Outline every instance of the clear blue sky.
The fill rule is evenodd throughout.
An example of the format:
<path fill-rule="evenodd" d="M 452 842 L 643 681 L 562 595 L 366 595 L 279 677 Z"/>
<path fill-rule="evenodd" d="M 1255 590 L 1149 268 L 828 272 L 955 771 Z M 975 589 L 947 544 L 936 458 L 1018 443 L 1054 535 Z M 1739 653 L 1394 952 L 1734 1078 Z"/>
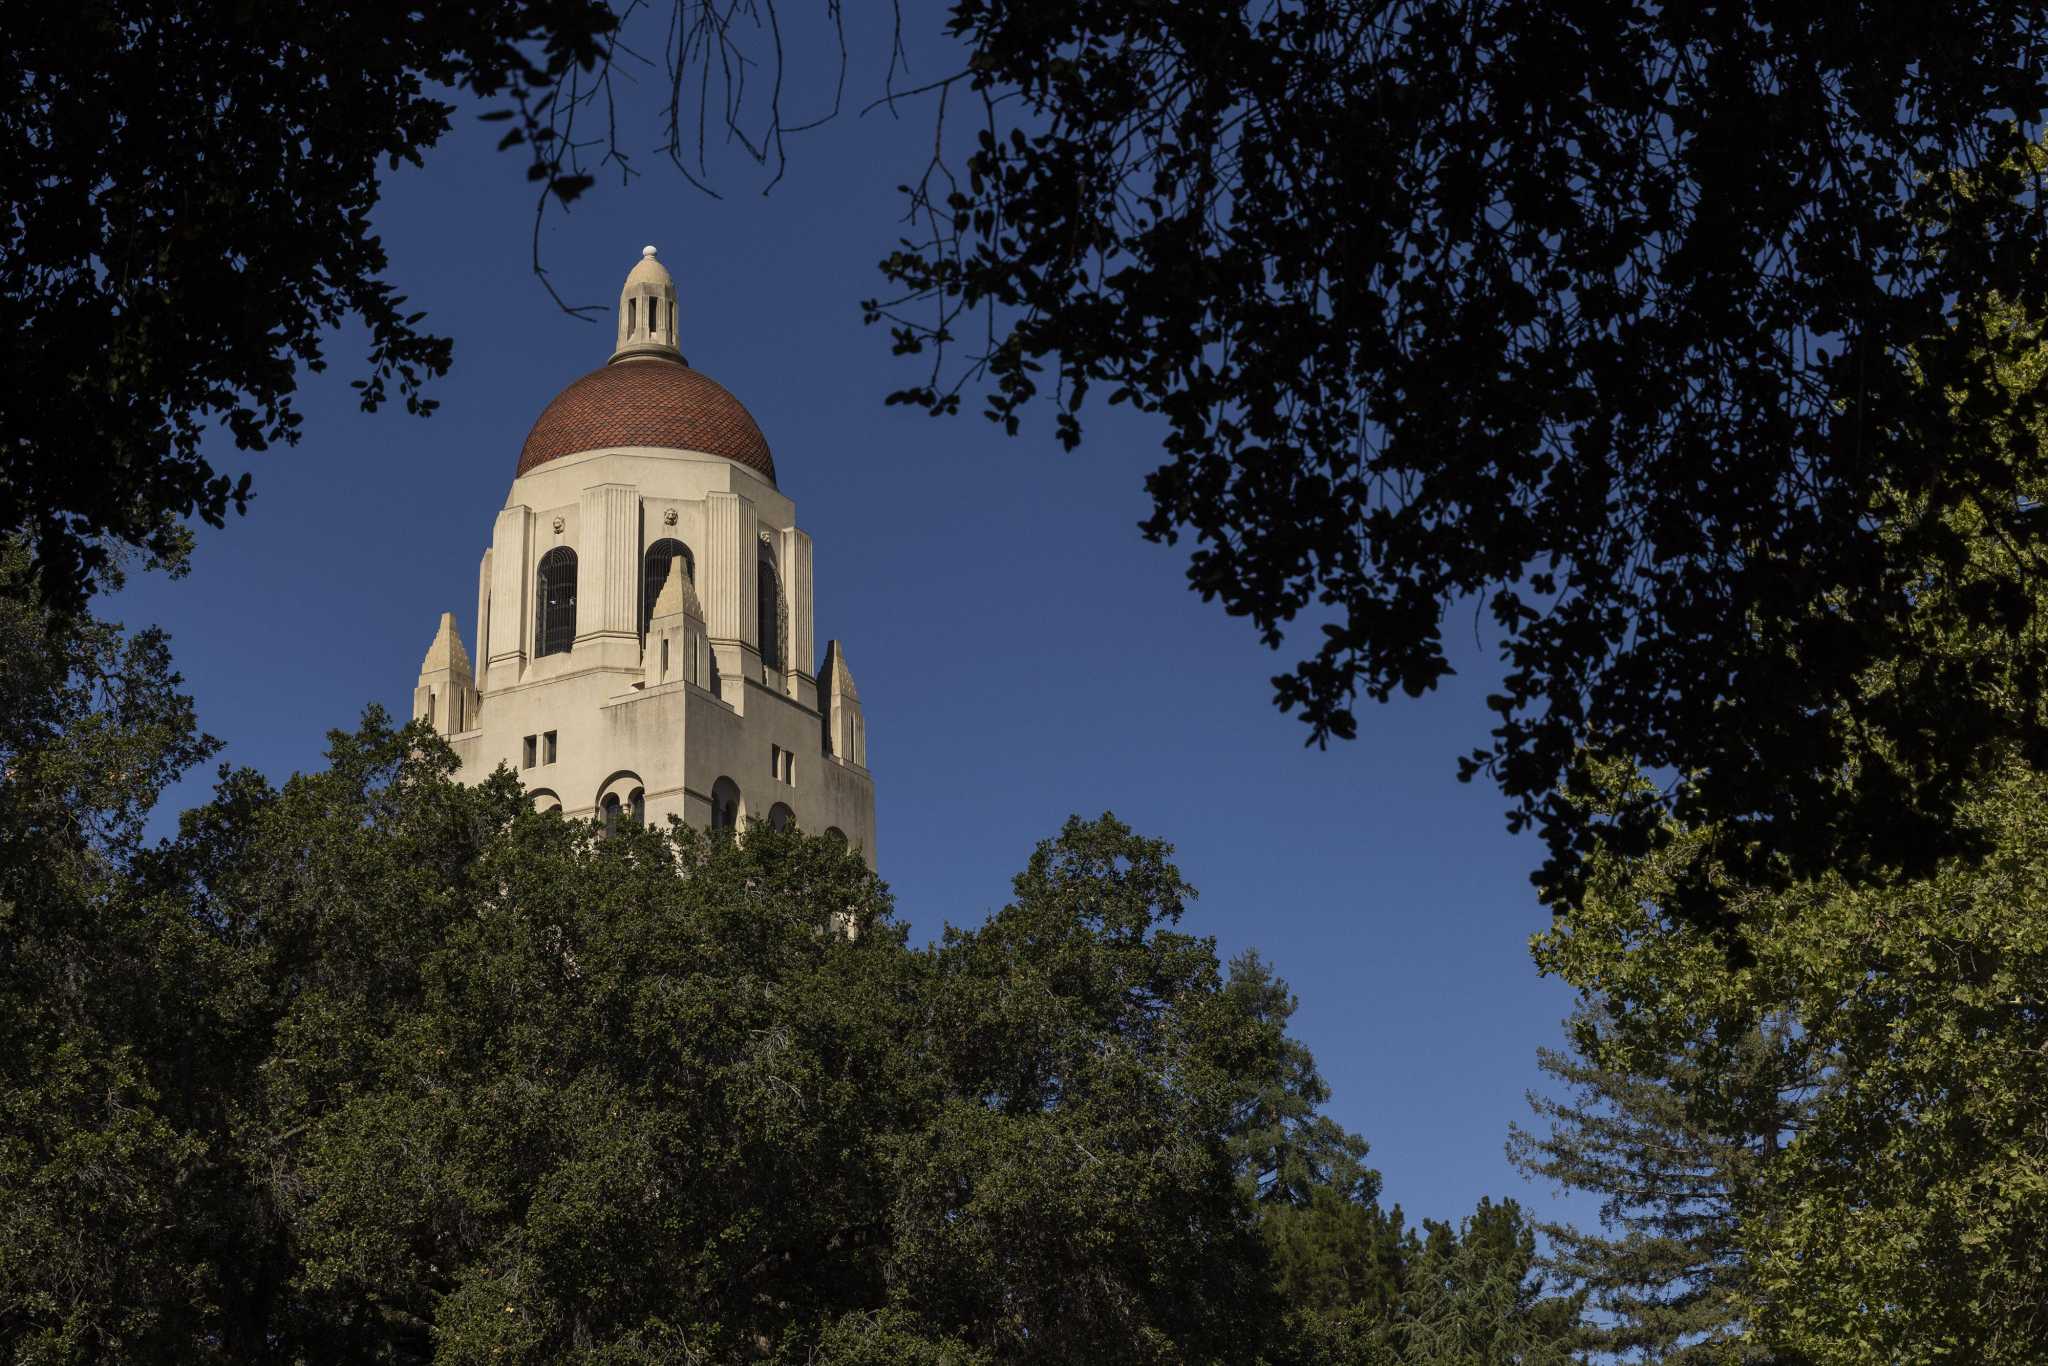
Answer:
<path fill-rule="evenodd" d="M 881 401 L 918 372 L 860 319 L 858 301 L 885 288 L 874 265 L 899 236 L 897 185 L 915 176 L 931 143 L 927 113 L 844 118 L 794 142 L 788 177 L 764 199 L 765 175 L 733 155 L 712 158 L 722 199 L 707 198 L 652 154 L 630 187 L 607 178 L 570 215 L 551 214 L 543 248 L 557 286 L 569 300 L 611 305 L 643 242 L 658 245 L 680 288 L 682 346 L 694 365 L 730 388 L 755 414 L 816 549 L 817 639 L 842 638 L 868 715 L 881 867 L 917 936 L 978 919 L 1007 899 L 1009 877 L 1069 813 L 1113 812 L 1143 832 L 1168 838 L 1201 894 L 1187 927 L 1216 936 L 1224 955 L 1255 945 L 1301 996 L 1296 1023 L 1334 1090 L 1333 1115 L 1369 1139 L 1387 1191 L 1413 1217 L 1457 1218 L 1487 1193 L 1551 1214 L 1567 1207 L 1514 1173 L 1501 1152 L 1508 1122 L 1525 1118 L 1538 1045 L 1555 1043 L 1571 993 L 1534 973 L 1526 939 L 1546 922 L 1527 883 L 1537 843 L 1505 834 L 1496 793 L 1454 780 L 1454 757 L 1484 737 L 1493 664 L 1466 639 L 1463 673 L 1443 693 L 1363 711 L 1359 739 L 1319 753 L 1271 704 L 1268 680 L 1286 659 L 1184 585 L 1184 553 L 1138 536 L 1159 431 L 1123 410 L 1098 410 L 1078 453 L 1062 453 L 1043 419 L 1013 440 L 976 415 L 941 421 Z M 609 355 L 613 324 L 564 317 L 528 272 L 533 200 L 519 153 L 493 153 L 496 132 L 467 113 L 424 169 L 394 173 L 378 220 L 398 284 L 456 348 L 434 417 L 355 411 L 358 334 L 336 336 L 327 374 L 307 377 L 303 443 L 249 458 L 218 442 L 215 462 L 256 473 L 252 512 L 202 536 L 190 578 L 140 577 L 108 610 L 132 624 L 164 624 L 207 729 L 227 742 L 226 758 L 281 777 L 319 764 L 324 734 L 377 702 L 402 718 L 439 613 L 453 609 L 473 650 L 476 569 L 527 429 L 551 395 Z M 814 81 L 796 86 L 795 113 L 824 96 Z M 850 92 L 875 84 L 858 51 Z"/>

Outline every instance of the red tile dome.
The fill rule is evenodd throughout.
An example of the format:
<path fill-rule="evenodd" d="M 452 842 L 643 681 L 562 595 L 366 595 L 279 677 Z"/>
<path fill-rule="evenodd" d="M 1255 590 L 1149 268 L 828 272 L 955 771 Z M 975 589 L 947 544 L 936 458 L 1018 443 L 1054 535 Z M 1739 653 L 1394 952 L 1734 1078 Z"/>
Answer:
<path fill-rule="evenodd" d="M 550 460 L 599 448 L 638 446 L 690 450 L 721 456 L 752 468 L 773 483 L 775 471 L 771 452 L 755 421 L 735 397 L 715 381 L 677 361 L 651 357 L 617 361 L 572 382 L 544 409 L 523 444 L 516 472 L 520 477 Z"/>

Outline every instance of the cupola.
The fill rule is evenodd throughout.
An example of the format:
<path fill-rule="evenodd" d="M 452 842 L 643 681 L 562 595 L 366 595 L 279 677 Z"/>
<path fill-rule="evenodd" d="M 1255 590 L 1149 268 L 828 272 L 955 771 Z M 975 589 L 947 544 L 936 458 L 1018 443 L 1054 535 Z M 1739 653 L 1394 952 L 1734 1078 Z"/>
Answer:
<path fill-rule="evenodd" d="M 617 344 L 610 363 L 649 357 L 682 361 L 678 340 L 678 308 L 676 287 L 668 270 L 656 259 L 657 248 L 650 244 L 642 248 L 642 258 L 629 273 L 622 290 L 618 313 Z"/>

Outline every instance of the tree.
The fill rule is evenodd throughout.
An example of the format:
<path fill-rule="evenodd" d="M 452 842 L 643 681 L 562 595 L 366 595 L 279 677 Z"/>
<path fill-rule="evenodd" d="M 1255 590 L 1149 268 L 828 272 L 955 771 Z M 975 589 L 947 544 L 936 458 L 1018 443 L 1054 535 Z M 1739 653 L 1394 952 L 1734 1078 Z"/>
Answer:
<path fill-rule="evenodd" d="M 963 167 L 938 162 L 911 190 L 912 241 L 883 264 L 898 293 L 867 306 L 904 351 L 957 349 L 964 317 L 985 318 L 986 343 L 962 373 L 943 367 L 899 395 L 950 412 L 973 384 L 1010 426 L 1048 383 L 1068 442 L 1090 392 L 1159 413 L 1168 431 L 1147 534 L 1196 538 L 1190 582 L 1279 645 L 1299 630 L 1319 641 L 1275 685 L 1319 740 L 1353 734 L 1355 701 L 1433 688 L 1450 669 L 1443 626 L 1465 604 L 1495 620 L 1507 672 L 1490 741 L 1466 756 L 1549 841 L 1545 894 L 1567 901 L 1592 844 L 1637 852 L 1662 827 L 1639 811 L 1604 823 L 1557 792 L 1587 743 L 1690 778 L 1656 800 L 1684 821 L 1719 821 L 1757 852 L 1749 871 L 1881 868 L 1900 851 L 1923 872 L 1963 834 L 1953 810 L 1987 762 L 1980 738 L 2042 750 L 2048 733 L 1911 630 L 1918 575 L 1957 564 L 1943 514 L 1970 505 L 2019 550 L 2018 565 L 1952 605 L 1956 628 L 2008 631 L 2029 686 L 2048 680 L 2048 652 L 2023 589 L 2048 533 L 2016 492 L 2041 472 L 2038 442 L 1994 453 L 1999 432 L 2026 428 L 2038 398 L 1993 381 L 2016 351 L 1980 321 L 1993 294 L 2040 316 L 2038 171 L 2021 156 L 2048 100 L 2041 7 L 2026 0 L 1703 9 L 1627 0 L 1269 4 L 955 1 L 946 28 L 966 51 L 961 70 L 930 85 L 943 127 L 956 93 L 978 99 L 982 125 Z M 247 447 L 294 437 L 294 366 L 320 364 L 320 329 L 353 314 L 371 328 L 367 404 L 396 389 L 414 410 L 448 353 L 382 284 L 383 248 L 366 227 L 377 162 L 419 157 L 447 125 L 436 82 L 491 101 L 549 203 L 581 194 L 598 164 L 628 171 L 632 154 L 605 123 L 615 14 L 599 0 L 218 13 L 162 3 L 12 23 L 4 129 L 27 152 L 3 184 L 13 209 L 0 281 L 8 342 L 0 525 L 29 528 L 51 592 L 76 602 L 117 543 L 177 561 L 185 515 L 217 519 L 248 492 L 210 469 L 196 443 L 215 416 Z M 665 35 L 665 156 L 701 183 L 706 117 L 781 174 L 784 86 L 731 74 L 782 63 L 781 17 L 763 0 L 757 41 L 732 6 L 676 0 Z M 1833 775 L 1881 754 L 1896 771 L 1845 793 Z M 1854 686 L 1880 660 L 1899 671 L 1893 692 L 1870 697 Z"/>
<path fill-rule="evenodd" d="M 1313 1309 L 1297 1315 L 1302 1361 L 1310 1366 L 1574 1366 L 1581 1331 L 1581 1293 L 1551 1294 L 1537 1256 L 1535 1231 L 1513 1201 L 1482 1199 L 1473 1214 L 1456 1225 L 1426 1220 L 1420 1237 L 1410 1231 L 1403 1240 L 1398 1302 L 1390 1312 L 1373 1312 L 1366 1304 Z"/>
<path fill-rule="evenodd" d="M 1797 1126 L 1811 1083 L 1786 1072 L 1786 1057 L 1800 1055 L 1782 1033 L 1757 1032 L 1726 1056 L 1736 1073 L 1715 1083 L 1739 1108 L 1709 1118 L 1693 1109 L 1702 1081 L 1691 1047 L 1622 1072 L 1595 1059 L 1609 1050 L 1616 1026 L 1606 1010 L 1583 1008 L 1566 1024 L 1573 1051 L 1539 1050 L 1539 1065 L 1564 1094 L 1529 1097 L 1544 1133 L 1511 1126 L 1509 1157 L 1526 1175 L 1599 1197 L 1602 1234 L 1552 1222 L 1539 1226 L 1552 1249 L 1545 1263 L 1569 1285 L 1581 1287 L 1600 1314 L 1584 1329 L 1587 1348 L 1628 1360 L 1690 1366 L 1764 1362 L 1773 1359 L 1745 1334 L 1745 1318 L 1757 1297 L 1755 1279 L 1743 1251 L 1737 1212 L 1744 1190 L 1759 1181 L 1759 1166 Z"/>
<path fill-rule="evenodd" d="M 1233 960 L 1226 992 L 1248 1028 L 1246 1063 L 1233 1070 L 1252 1083 L 1240 1098 L 1229 1134 L 1238 1174 L 1256 1202 L 1260 1232 L 1272 1261 L 1272 1278 L 1285 1304 L 1299 1317 L 1342 1313 L 1381 1321 L 1398 1308 L 1409 1236 L 1400 1208 L 1380 1208 L 1381 1174 L 1365 1164 L 1367 1144 L 1318 1111 L 1329 1093 L 1307 1048 L 1284 1031 L 1299 1002 L 1256 953 L 1248 952 Z"/>
<path fill-rule="evenodd" d="M 1329 1095 L 1307 1048 L 1284 1033 L 1298 1002 L 1254 952 L 1233 959 L 1225 991 L 1247 1049 L 1229 1070 L 1242 1081 L 1229 1139 L 1240 1181 L 1254 1201 L 1273 1284 L 1288 1312 L 1291 1358 L 1307 1366 L 1449 1366 L 1483 1362 L 1520 1366 L 1567 1362 L 1580 1332 L 1581 1293 L 1552 1294 L 1536 1258 L 1535 1233 L 1513 1202 L 1485 1201 L 1460 1225 L 1427 1221 L 1419 1232 L 1407 1226 L 1400 1209 L 1380 1207 L 1381 1174 L 1365 1165 L 1366 1143 L 1317 1112 Z"/>
<path fill-rule="evenodd" d="M 1211 943 L 1176 928 L 1188 890 L 1161 844 L 1106 818 L 1073 822 L 1036 851 L 1004 910 L 925 949 L 909 948 L 882 884 L 837 841 L 776 831 L 602 830 L 535 811 L 509 771 L 473 788 L 451 782 L 452 756 L 424 727 L 391 728 L 379 714 L 332 738 L 327 768 L 275 787 L 234 771 L 168 842 L 142 848 L 132 816 L 167 779 L 206 754 L 156 638 L 91 627 L 65 662 L 17 650 L 7 755 L 0 1150 L 0 1337 L 26 1362 L 104 1359 L 362 1361 L 1246 1361 L 1293 1350 L 1260 1202 L 1314 1202 L 1322 1189 L 1370 1204 L 1363 1143 L 1319 1116 L 1325 1087 L 1285 1025 L 1293 997 L 1253 958 L 1226 975 Z M 60 627 L 24 620 L 7 628 L 26 641 Z"/>
<path fill-rule="evenodd" d="M 1551 849 L 1539 883 L 1556 905 L 1570 902 L 1590 847 L 1640 853 L 1661 827 L 1645 810 L 1599 816 L 1558 792 L 1587 745 L 1687 779 L 1645 804 L 1723 827 L 1748 876 L 1928 868 L 1966 833 L 1953 814 L 1995 742 L 2048 753 L 2041 717 L 1982 687 L 1969 661 L 1925 647 L 1921 584 L 1961 565 L 1946 513 L 1965 507 L 2014 548 L 2013 562 L 1949 605 L 1951 629 L 2008 632 L 2023 687 L 2048 684 L 2048 641 L 2031 609 L 2048 526 L 2022 497 L 2048 459 L 2026 431 L 2040 398 L 1995 379 L 2025 345 L 1986 323 L 1993 296 L 2042 317 L 2040 169 L 2023 155 L 2048 103 L 2048 17 L 2037 3 L 1755 5 L 1317 0 L 1309 4 L 959 0 L 948 23 L 970 55 L 941 93 L 974 101 L 974 149 L 911 188 L 915 237 L 884 264 L 900 293 L 869 305 L 903 352 L 938 352 L 930 377 L 897 396 L 946 413 L 971 389 L 1010 430 L 1045 396 L 1069 445 L 1090 394 L 1159 414 L 1168 432 L 1146 535 L 1195 538 L 1189 582 L 1279 646 L 1295 632 L 1314 642 L 1274 684 L 1319 740 L 1353 735 L 1355 700 L 1426 691 L 1452 670 L 1443 635 L 1454 609 L 1492 618 L 1506 667 L 1491 737 L 1463 765 L 1490 774 Z M 1897 686 L 1876 696 L 1860 684 L 1882 662 Z"/>
<path fill-rule="evenodd" d="M 192 515 L 214 524 L 246 502 L 250 482 L 216 473 L 201 446 L 216 421 L 246 450 L 298 439 L 301 421 L 292 403 L 300 369 L 324 369 L 326 330 L 354 317 L 370 334 L 361 401 L 374 409 L 395 389 L 411 413 L 433 409 L 422 385 L 448 367 L 450 349 L 382 278 L 387 254 L 369 226 L 381 169 L 419 160 L 447 129 L 452 109 L 437 86 L 541 108 L 595 70 L 616 19 L 604 0 L 467 0 L 402 7 L 373 3 L 204 7 L 163 0 L 10 9 L 0 53 L 0 137 L 13 149 L 0 173 L 0 427 L 0 531 L 30 536 L 42 592 L 56 606 L 77 609 L 124 546 L 181 565 Z M 568 200 L 590 182 L 534 162 L 543 191 Z"/>
<path fill-rule="evenodd" d="M 2048 892 L 2039 855 L 2048 764 L 2028 746 L 1989 734 L 1976 739 L 1985 771 L 1966 787 L 1955 824 L 1967 853 L 1900 853 L 1875 886 L 1853 868 L 1802 874 L 1782 863 L 1759 876 L 1736 830 L 1667 819 L 1646 855 L 1601 851 L 1586 862 L 1585 892 L 1536 943 L 1539 965 L 1609 1003 L 1613 1029 L 1586 1044 L 1589 1062 L 1624 1073 L 1664 1076 L 1690 1111 L 1726 1137 L 1764 1132 L 1739 1120 L 1758 1113 L 1740 1047 L 1761 1028 L 1786 1028 L 1783 1072 L 1815 1087 L 1779 1150 L 1736 1190 L 1735 1207 L 1753 1306 L 1752 1329 L 1765 1345 L 1810 1362 L 1956 1359 L 2017 1362 L 2037 1356 L 2047 1284 L 2040 1250 L 2048 1121 L 2040 1101 L 2048 1038 L 2038 987 L 2048 969 Z M 1972 618 L 1959 604 L 2019 591 L 2031 620 L 2045 603 L 2028 547 L 2005 537 L 1998 509 L 1972 503 L 1948 507 L 1902 500 L 1899 520 L 1938 530 L 1951 549 L 1923 566 L 1909 624 L 1917 658 L 1936 658 L 1997 705 L 2042 720 L 2048 713 L 2027 669 L 2031 636 Z M 2038 390 L 2048 366 L 2037 316 L 2006 299 L 1988 300 L 1978 324 L 2000 356 L 1989 382 L 2015 392 Z M 1652 784 L 1624 760 L 1595 759 L 1574 799 L 1600 811 L 1649 810 Z M 1845 793 L 1893 791 L 1899 755 L 1881 749 L 1836 775 Z M 1893 699 L 1909 690 L 1915 664 L 1877 661 L 1858 682 L 1859 698 Z M 2039 447 L 2039 419 L 2032 427 L 1996 430 L 1987 458 Z M 1717 932 L 1677 909 L 1702 892 L 1721 907 Z M 2017 482 L 2015 500 L 2037 507 L 2048 486 L 2036 477 Z M 1657 1071 L 1673 1057 L 1688 1059 L 1686 1071 Z"/>
<path fill-rule="evenodd" d="M 26 547 L 0 540 L 0 1092 L 0 1339 L 23 1362 L 86 1360 L 107 1342 L 127 1343 L 138 1357 L 170 1356 L 209 1329 L 238 1288 L 231 1267 L 253 1261 L 254 1226 L 235 1218 L 232 1170 L 218 1142 L 225 1077 L 238 1055 L 209 1006 L 212 950 L 205 936 L 169 917 L 139 884 L 142 820 L 159 792 L 215 747 L 198 731 L 159 631 L 126 635 L 116 627 L 50 612 L 35 597 Z"/>
<path fill-rule="evenodd" d="M 1697 1065 L 1672 1081 L 1685 1106 L 1719 1129 L 1754 1103 L 1737 1051 L 1767 1019 L 1788 1021 L 1788 1066 L 1818 1086 L 1779 1151 L 1732 1191 L 1756 1335 L 1765 1346 L 1811 1363 L 1968 1359 L 1992 1364 L 2036 1359 L 2048 1289 L 2039 1231 L 2048 1219 L 2048 1090 L 2048 1015 L 2038 989 L 2048 978 L 2048 879 L 2039 852 L 2048 846 L 2048 776 L 2016 762 L 1963 806 L 1963 818 L 1993 853 L 1985 860 L 1946 859 L 1932 874 L 1876 890 L 1828 875 L 1780 889 L 1747 886 L 1718 863 L 1713 831 L 1676 831 L 1668 850 L 1644 859 L 1596 861 L 1586 898 L 1538 944 L 1539 964 L 1612 1002 L 1614 1025 L 1591 1055 L 1600 1066 L 1630 1073 L 1680 1051 Z M 1722 889 L 1740 920 L 1732 945 L 1663 909 L 1680 864 Z"/>

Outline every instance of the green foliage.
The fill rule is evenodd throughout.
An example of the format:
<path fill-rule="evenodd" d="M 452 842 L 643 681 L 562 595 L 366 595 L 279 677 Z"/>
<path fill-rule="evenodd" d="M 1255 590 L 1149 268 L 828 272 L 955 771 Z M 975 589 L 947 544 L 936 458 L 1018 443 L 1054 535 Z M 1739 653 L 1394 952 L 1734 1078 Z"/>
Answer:
<path fill-rule="evenodd" d="M 1667 1085 L 1690 1126 L 1762 1152 L 1725 1191 L 1739 1225 L 1741 1313 L 1762 1345 L 1802 1361 L 2019 1362 L 2037 1358 L 2048 1282 L 2039 1230 L 2048 1224 L 2048 1009 L 2048 866 L 2042 860 L 2048 776 L 2039 751 L 1997 725 L 1946 740 L 1979 770 L 1956 804 L 1951 850 L 1889 850 L 1872 866 L 1805 872 L 1754 846 L 1739 824 L 1658 820 L 1650 782 L 1626 762 L 1588 761 L 1571 798 L 1594 820 L 1644 821 L 1647 838 L 1634 856 L 1603 849 L 1585 863 L 1584 894 L 1536 944 L 1538 962 L 1607 1004 L 1609 1026 L 1578 1033 L 1586 1061 L 1603 1072 Z M 2031 661 L 2044 613 L 2036 550 L 2006 532 L 2012 516 L 2035 521 L 2047 485 L 2028 462 L 2043 425 L 1997 420 L 1981 458 L 2006 465 L 2004 490 L 1949 501 L 1888 489 L 1873 502 L 1872 524 L 1897 547 L 1919 546 L 1908 623 L 1915 647 L 1869 666 L 1843 716 L 1857 726 L 1941 673 L 1977 706 L 2040 722 L 2048 713 Z M 1995 295 L 1958 332 L 1983 338 L 1992 387 L 2013 395 L 2038 391 L 2048 360 L 2034 311 Z M 1872 740 L 1830 779 L 1845 800 L 1901 800 L 1931 761 L 1932 729 L 1907 744 Z M 1984 401 L 1978 392 L 1939 384 L 1931 368 L 1913 378 L 1957 408 Z M 1961 202 L 2006 191 L 1966 176 L 1953 178 Z M 2011 168 L 2038 175 L 2048 154 L 2031 147 Z"/>
<path fill-rule="evenodd" d="M 793 832 L 602 829 L 536 812 L 511 772 L 465 788 L 438 738 L 371 712 L 357 731 L 331 734 L 327 767 L 277 787 L 230 769 L 172 839 L 144 848 L 139 823 L 158 790 L 207 755 L 160 638 L 39 610 L 26 549 L 10 545 L 0 601 L 0 760 L 0 1344 L 14 1361 L 789 1363 L 1271 1362 L 1273 1366 L 1550 1360 L 1577 1301 L 1543 1293 L 1530 1230 L 1510 1205 L 1416 1235 L 1380 1206 L 1364 1143 L 1321 1113 L 1328 1089 L 1287 1025 L 1297 1002 L 1254 954 L 1220 965 L 1212 942 L 1178 927 L 1190 897 L 1166 846 L 1105 817 L 1073 821 L 1034 852 L 1004 909 L 912 949 L 879 880 L 838 841 Z"/>
<path fill-rule="evenodd" d="M 1795 1023 L 1786 1040 L 1788 1074 L 1812 1078 L 1814 1089 L 1776 1152 L 1735 1195 L 1744 1255 L 1751 1265 L 1753 1326 L 1765 1343 L 1815 1362 L 2031 1362 L 2047 1329 L 2048 1273 L 2039 1232 L 2048 1219 L 2048 1017 L 2048 861 L 2048 777 L 2016 762 L 1963 807 L 1963 819 L 1992 852 L 1985 861 L 1944 860 L 1931 875 L 1875 889 L 1824 876 L 1781 891 L 1751 888 L 1724 875 L 1711 831 L 1674 831 L 1665 850 L 1647 859 L 1595 863 L 1586 899 L 1537 946 L 1541 964 L 1614 1003 L 1615 1027 L 1594 1046 L 1602 1066 L 1655 1075 L 1661 1058 L 1684 1052 L 1697 1067 L 1675 1081 L 1688 1107 L 1725 1132 L 1756 1107 L 1739 1051 L 1758 1028 L 1777 1016 Z M 1721 886 L 1738 918 L 1732 941 L 1670 917 L 1661 904 L 1681 876 Z"/>
<path fill-rule="evenodd" d="M 1625 1072 L 1593 1060 L 1611 1051 L 1617 1024 L 1605 1010 L 1588 1007 L 1567 1023 L 1574 1051 L 1540 1050 L 1539 1063 L 1564 1094 L 1529 1097 L 1545 1132 L 1512 1127 L 1508 1155 L 1530 1177 L 1598 1196 L 1603 1234 L 1555 1223 L 1541 1226 L 1552 1250 L 1545 1264 L 1586 1293 L 1601 1315 L 1585 1327 L 1585 1346 L 1626 1359 L 1686 1366 L 1735 1366 L 1772 1359 L 1745 1331 L 1744 1314 L 1755 1301 L 1756 1289 L 1742 1246 L 1738 1210 L 1783 1134 L 1799 1127 L 1812 1085 L 1795 1070 L 1803 1051 L 1783 1027 L 1757 1031 L 1718 1058 L 1733 1071 L 1715 1082 L 1732 1107 L 1706 1116 L 1697 1109 L 1703 1078 L 1696 1045 L 1682 1041 L 1674 1054 Z"/>
<path fill-rule="evenodd" d="M 1476 1211 L 1457 1226 L 1427 1220 L 1421 1237 L 1409 1234 L 1401 1241 L 1397 1301 L 1389 1313 L 1364 1304 L 1305 1310 L 1297 1316 L 1303 1366 L 1570 1366 L 1580 1360 L 1574 1349 L 1580 1338 L 1582 1295 L 1550 1293 L 1538 1262 L 1535 1231 L 1512 1200 L 1497 1204 L 1483 1198 Z"/>
<path fill-rule="evenodd" d="M 600 830 L 533 810 L 511 773 L 465 788 L 433 735 L 370 715 L 358 731 L 332 735 L 327 768 L 274 788 L 236 771 L 158 847 L 140 847 L 137 822 L 157 788 L 206 754 L 158 639 L 31 612 L 32 590 L 16 584 L 4 629 L 69 652 L 9 651 L 0 1004 L 0 1335 L 13 1359 L 354 1362 L 1292 1362 L 1310 1351 L 1325 1319 L 1354 1335 L 1393 1315 L 1436 1323 L 1458 1271 L 1411 1282 L 1403 1266 L 1451 1256 L 1380 1212 L 1363 1142 L 1319 1113 L 1328 1090 L 1286 1027 L 1295 999 L 1254 956 L 1223 969 L 1210 941 L 1177 928 L 1189 896 L 1166 848 L 1103 816 L 1041 845 L 994 917 L 911 949 L 881 883 L 839 843 L 786 831 Z"/>
<path fill-rule="evenodd" d="M 141 821 L 157 792 L 214 746 L 198 733 L 159 632 L 125 636 L 116 627 L 48 614 L 34 603 L 27 552 L 18 543 L 0 542 L 0 1076 L 0 1337 L 21 1362 L 85 1359 L 92 1344 L 123 1340 L 148 1356 L 202 1332 L 226 1266 L 248 1246 L 229 1197 L 207 1217 L 189 1217 L 186 1192 L 216 1189 L 221 1176 L 217 1107 L 209 1102 L 225 1060 L 207 1047 L 204 965 L 213 947 L 188 927 L 163 921 L 145 886 L 134 893 Z"/>

